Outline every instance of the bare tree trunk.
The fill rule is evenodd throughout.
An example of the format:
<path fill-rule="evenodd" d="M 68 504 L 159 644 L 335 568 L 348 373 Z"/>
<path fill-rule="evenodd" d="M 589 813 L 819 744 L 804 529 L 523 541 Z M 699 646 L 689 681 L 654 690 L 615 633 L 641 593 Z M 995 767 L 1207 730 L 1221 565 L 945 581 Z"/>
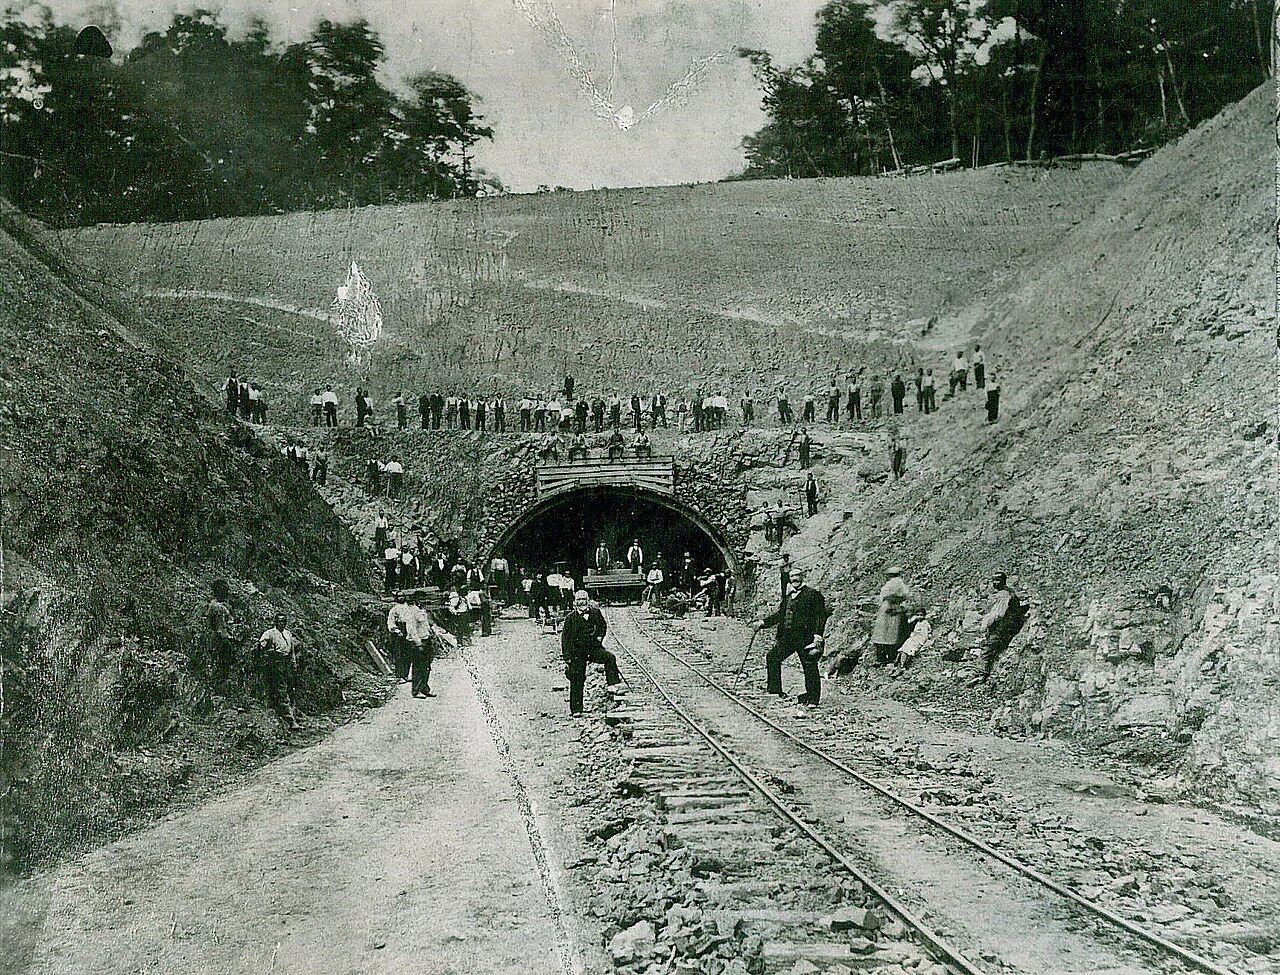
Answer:
<path fill-rule="evenodd" d="M 1030 162 L 1033 158 L 1034 146 L 1038 117 L 1038 99 L 1041 79 L 1048 50 L 1042 46 L 1035 70 L 1030 97 L 1030 118 L 1026 152 L 1026 161 Z"/>
<path fill-rule="evenodd" d="M 954 86 L 950 84 L 949 89 L 950 113 L 951 158 L 959 159 L 958 123 L 959 108 L 958 103 L 958 95 L 955 91 Z"/>
<path fill-rule="evenodd" d="M 880 93 L 885 125 L 895 169 L 902 169 L 902 164 L 896 149 L 896 145 L 888 107 L 889 101 L 878 66 L 875 73 L 878 88 Z"/>
<path fill-rule="evenodd" d="M 1181 120 L 1186 127 L 1190 125 L 1189 115 L 1186 109 L 1177 80 L 1174 65 L 1172 61 L 1168 44 L 1156 30 L 1149 30 L 1149 34 L 1156 40 L 1161 49 L 1168 72 L 1170 86 L 1172 87 Z M 1161 87 L 1162 107 L 1164 102 L 1165 92 L 1162 73 Z"/>
<path fill-rule="evenodd" d="M 1254 31 L 1254 35 L 1260 70 L 1264 81 L 1271 76 L 1272 67 L 1268 54 L 1268 49 L 1264 35 L 1264 30 L 1260 17 L 1261 0 L 1252 0 L 1250 5 Z"/>
<path fill-rule="evenodd" d="M 1168 125 L 1167 99 L 1164 72 L 1163 66 L 1158 66 L 1157 73 L 1161 107 L 1162 122 L 1162 126 L 1167 129 Z"/>
<path fill-rule="evenodd" d="M 1001 105 L 1006 158 L 1006 162 L 1012 162 L 1012 124 L 1009 107 L 1009 86 L 1008 79 L 1002 77 L 1001 94 Z"/>

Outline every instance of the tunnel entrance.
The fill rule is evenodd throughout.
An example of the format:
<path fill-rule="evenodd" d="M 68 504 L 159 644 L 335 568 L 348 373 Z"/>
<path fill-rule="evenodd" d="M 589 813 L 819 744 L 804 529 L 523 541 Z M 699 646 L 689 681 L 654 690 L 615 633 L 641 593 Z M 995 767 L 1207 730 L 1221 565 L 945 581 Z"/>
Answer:
<path fill-rule="evenodd" d="M 693 510 L 670 496 L 633 487 L 593 487 L 569 490 L 536 503 L 505 532 L 494 547 L 494 554 L 507 558 L 514 570 L 517 566 L 536 571 L 546 571 L 562 563 L 575 579 L 584 579 L 587 567 L 594 565 L 594 552 L 602 540 L 615 560 L 622 561 L 633 541 L 638 539 L 648 565 L 660 554 L 668 573 L 682 562 L 688 552 L 696 569 L 728 569 L 741 578 L 735 559 L 717 529 Z"/>

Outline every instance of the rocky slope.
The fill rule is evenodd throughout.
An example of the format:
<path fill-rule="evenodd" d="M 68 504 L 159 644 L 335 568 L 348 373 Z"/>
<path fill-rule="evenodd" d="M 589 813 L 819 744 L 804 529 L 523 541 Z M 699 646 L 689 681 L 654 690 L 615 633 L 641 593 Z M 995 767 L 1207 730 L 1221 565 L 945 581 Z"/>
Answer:
<path fill-rule="evenodd" d="M 342 685 L 359 676 L 348 660 L 368 611 L 356 594 L 367 585 L 367 568 L 350 536 L 299 473 L 242 428 L 222 418 L 167 356 L 146 322 L 68 263 L 54 240 L 6 206 L 0 215 L 0 339 L 7 351 L 0 368 L 0 482 L 3 497 L 0 650 L 3 654 L 3 873 L 99 838 L 138 813 L 278 749 L 278 730 L 256 694 L 214 695 L 192 663 L 209 580 L 226 578 L 247 636 L 278 608 L 290 612 L 300 636 L 314 649 L 301 675 L 300 695 L 310 715 L 336 715 L 343 704 Z"/>
<path fill-rule="evenodd" d="M 1277 639 L 1274 216 L 1269 125 L 1275 97 L 1269 85 L 1148 161 L 998 300 L 958 316 L 1006 366 L 1000 423 L 988 427 L 973 389 L 929 419 L 907 417 L 913 447 L 907 480 L 867 492 L 832 470 L 849 522 L 844 528 L 815 524 L 795 545 L 832 552 L 827 584 L 840 590 L 839 628 L 847 644 L 866 632 L 856 601 L 874 591 L 890 563 L 903 563 L 931 613 L 936 636 L 921 668 L 899 684 L 903 692 L 985 712 L 993 699 L 959 689 L 957 669 L 940 659 L 947 647 L 972 647 L 990 573 L 1004 568 L 1036 610 L 997 673 L 996 722 L 1008 728 L 1046 734 L 1072 733 L 1119 755 L 1157 764 L 1199 795 L 1280 811 L 1280 671 Z"/>

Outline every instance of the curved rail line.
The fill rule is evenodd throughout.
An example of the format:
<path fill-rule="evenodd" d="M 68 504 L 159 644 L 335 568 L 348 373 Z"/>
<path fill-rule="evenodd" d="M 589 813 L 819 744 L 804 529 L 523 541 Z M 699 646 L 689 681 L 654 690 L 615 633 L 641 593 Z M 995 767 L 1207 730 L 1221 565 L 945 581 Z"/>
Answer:
<path fill-rule="evenodd" d="M 610 638 L 627 653 L 635 667 L 646 679 L 671 710 L 730 766 L 739 777 L 766 800 L 779 815 L 814 843 L 896 914 L 927 948 L 962 975 L 985 975 L 984 971 L 932 929 L 909 908 L 873 880 L 809 823 L 803 819 L 781 798 L 686 710 L 665 688 L 632 647 L 614 633 Z"/>
<path fill-rule="evenodd" d="M 1002 852 L 970 833 L 944 820 L 851 767 L 819 746 L 813 744 L 779 724 L 667 645 L 638 619 L 633 610 L 627 610 L 633 623 L 657 648 L 753 717 L 807 753 L 821 760 L 855 781 L 953 837 L 1134 937 L 1175 957 L 1191 967 L 1208 975 L 1239 975 L 1234 972 L 1181 946 L 1093 901 L 1014 857 Z M 629 650 L 633 659 L 637 655 Z"/>

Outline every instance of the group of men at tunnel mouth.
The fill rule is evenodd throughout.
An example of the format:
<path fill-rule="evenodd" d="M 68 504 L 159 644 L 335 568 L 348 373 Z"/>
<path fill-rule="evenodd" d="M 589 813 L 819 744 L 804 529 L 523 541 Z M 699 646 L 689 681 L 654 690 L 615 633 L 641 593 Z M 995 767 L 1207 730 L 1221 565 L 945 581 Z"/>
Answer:
<path fill-rule="evenodd" d="M 623 680 L 615 654 L 603 647 L 608 625 L 598 603 L 568 575 L 560 577 L 553 610 L 521 596 L 534 588 L 514 585 L 505 559 L 497 558 L 507 584 L 496 592 L 483 572 L 473 571 L 470 581 L 454 581 L 443 608 L 426 589 L 394 591 L 387 616 L 385 640 L 391 680 L 410 683 L 414 698 L 435 697 L 430 686 L 432 663 L 448 646 L 469 645 L 478 621 L 481 637 L 491 635 L 494 596 L 514 604 L 528 602 L 530 613 L 560 632 L 560 648 L 569 690 L 570 713 L 582 714 L 588 668 L 593 664 L 602 666 L 608 686 L 615 687 Z M 193 661 L 215 687 L 252 694 L 259 688 L 290 730 L 301 727 L 295 700 L 299 662 L 314 650 L 312 642 L 293 633 L 286 614 L 278 611 L 255 642 L 244 641 L 228 583 L 216 579 L 204 613 L 205 639 Z M 795 698 L 800 705 L 817 706 L 822 696 L 821 661 L 828 659 L 828 677 L 847 672 L 862 658 L 863 644 L 853 644 L 828 658 L 825 632 L 830 610 L 824 595 L 809 583 L 806 568 L 784 561 L 780 571 L 780 596 L 776 610 L 751 624 L 755 633 L 772 628 L 774 641 L 765 654 L 765 692 L 785 698 L 782 667 L 786 660 L 795 655 L 803 672 L 804 690 Z M 929 639 L 929 621 L 903 577 L 901 567 L 887 569 L 869 639 L 872 666 L 909 666 Z M 991 577 L 992 602 L 981 622 L 982 639 L 973 683 L 987 682 L 997 661 L 1026 622 L 1027 608 L 1001 571 Z M 716 611 L 709 602 L 705 613 L 711 617 Z"/>

